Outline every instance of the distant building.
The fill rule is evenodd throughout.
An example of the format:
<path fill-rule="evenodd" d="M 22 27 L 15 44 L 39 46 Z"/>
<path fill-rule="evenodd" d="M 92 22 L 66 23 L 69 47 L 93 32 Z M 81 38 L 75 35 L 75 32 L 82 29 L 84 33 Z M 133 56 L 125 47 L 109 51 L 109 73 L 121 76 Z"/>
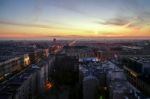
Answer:
<path fill-rule="evenodd" d="M 56 43 L 56 38 L 53 38 L 53 42 Z"/>
<path fill-rule="evenodd" d="M 114 53 L 113 53 L 110 51 L 97 51 L 96 53 L 96 57 L 100 59 L 101 61 L 105 61 L 111 59 L 113 56 L 114 58 Z"/>
<path fill-rule="evenodd" d="M 64 53 L 68 55 L 69 56 L 75 56 L 79 58 L 84 58 L 91 57 L 95 57 L 94 54 L 93 50 L 92 49 L 85 46 L 64 46 Z"/>

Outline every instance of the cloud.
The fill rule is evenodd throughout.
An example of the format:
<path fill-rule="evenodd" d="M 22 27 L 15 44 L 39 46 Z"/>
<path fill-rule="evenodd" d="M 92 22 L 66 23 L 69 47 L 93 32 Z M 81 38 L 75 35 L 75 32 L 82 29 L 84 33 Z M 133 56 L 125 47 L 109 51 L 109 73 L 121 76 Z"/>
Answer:
<path fill-rule="evenodd" d="M 140 3 L 139 0 L 117 0 L 120 1 L 118 7 L 118 9 L 117 9 L 115 14 L 114 14 L 113 18 L 107 20 L 103 22 L 97 22 L 97 23 L 105 25 L 124 26 L 122 27 L 131 28 L 139 29 L 141 28 L 145 25 L 149 24 L 150 22 L 150 11 L 145 9 L 148 9 Z M 148 3 L 147 0 L 146 0 L 144 1 L 143 2 L 144 3 Z"/>
<path fill-rule="evenodd" d="M 46 37 L 55 38 L 89 38 L 89 37 L 88 35 L 83 35 L 85 36 L 81 35 L 75 34 L 77 35 L 56 35 L 48 36 Z M 95 36 L 89 36 L 92 37 L 93 37 Z"/>
<path fill-rule="evenodd" d="M 118 35 L 116 33 L 110 32 L 101 31 L 97 31 L 98 34 L 103 35 Z"/>
<path fill-rule="evenodd" d="M 0 20 L 0 24 L 14 25 L 21 26 L 29 27 L 33 27 L 46 28 L 51 28 L 51 27 L 46 25 L 36 24 L 24 23 L 16 22 L 8 21 Z"/>
<path fill-rule="evenodd" d="M 124 19 L 114 18 L 115 19 L 111 19 L 104 22 L 97 22 L 100 24 L 108 25 L 112 25 L 121 26 L 126 24 L 130 21 Z"/>
<path fill-rule="evenodd" d="M 133 28 L 138 26 L 137 21 L 136 19 L 132 18 L 129 19 L 125 18 L 113 18 L 115 19 L 110 19 L 104 22 L 97 22 L 98 24 L 109 25 L 119 26 L 124 27 Z"/>
<path fill-rule="evenodd" d="M 137 17 L 132 17 L 126 18 L 120 17 L 109 19 L 103 22 L 98 22 L 100 21 L 96 22 L 96 23 L 104 25 L 108 25 L 119 26 L 123 27 L 130 28 L 140 29 L 143 25 L 144 24 L 145 24 L 150 21 L 147 20 L 146 22 L 146 19 L 143 19 L 142 16 L 135 16 Z"/>
<path fill-rule="evenodd" d="M 82 29 L 74 28 L 66 26 L 64 25 L 66 24 L 62 25 L 64 24 L 59 24 L 59 23 L 55 25 L 51 25 L 53 24 L 54 24 L 54 23 L 47 25 L 49 24 L 42 24 L 28 23 L 18 22 L 14 21 L 16 22 L 12 21 L 0 20 L 0 24 L 13 25 L 17 26 L 30 27 L 40 28 L 51 29 L 59 29 L 73 31 L 84 31 Z"/>

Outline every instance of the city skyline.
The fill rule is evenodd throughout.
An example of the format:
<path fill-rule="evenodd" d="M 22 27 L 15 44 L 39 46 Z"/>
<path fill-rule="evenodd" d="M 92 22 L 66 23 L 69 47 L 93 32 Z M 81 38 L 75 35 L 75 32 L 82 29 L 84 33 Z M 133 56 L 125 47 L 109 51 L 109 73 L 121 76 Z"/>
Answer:
<path fill-rule="evenodd" d="M 149 8 L 150 1 L 146 0 L 85 0 L 29 0 L 0 0 L 0 39 L 47 39 L 51 37 L 66 38 L 86 38 L 90 39 L 109 38 L 145 38 L 150 39 L 150 6 Z"/>

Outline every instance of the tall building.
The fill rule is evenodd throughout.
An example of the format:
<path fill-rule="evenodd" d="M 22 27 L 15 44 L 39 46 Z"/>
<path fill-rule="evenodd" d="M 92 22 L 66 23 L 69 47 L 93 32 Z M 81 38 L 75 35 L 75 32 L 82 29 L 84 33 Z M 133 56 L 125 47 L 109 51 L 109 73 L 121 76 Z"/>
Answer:
<path fill-rule="evenodd" d="M 83 79 L 83 99 L 96 99 L 98 94 L 98 79 L 95 77 L 91 75 L 89 75 Z"/>
<path fill-rule="evenodd" d="M 137 88 L 147 95 L 150 96 L 150 59 L 149 61 L 150 57 L 135 57 L 131 56 L 133 57 L 123 58 L 122 60 L 123 66 L 124 64 L 124 69 L 127 75 L 128 80 Z"/>
<path fill-rule="evenodd" d="M 68 56 L 67 56 L 64 54 L 61 55 L 57 55 L 55 61 L 53 68 L 52 66 L 52 71 L 50 76 L 52 81 L 53 81 L 54 85 L 54 86 L 56 89 L 57 90 L 62 90 L 62 92 L 56 95 L 60 98 L 58 99 L 79 99 L 79 88 L 80 90 L 79 83 L 79 76 L 78 59 L 76 57 Z"/>

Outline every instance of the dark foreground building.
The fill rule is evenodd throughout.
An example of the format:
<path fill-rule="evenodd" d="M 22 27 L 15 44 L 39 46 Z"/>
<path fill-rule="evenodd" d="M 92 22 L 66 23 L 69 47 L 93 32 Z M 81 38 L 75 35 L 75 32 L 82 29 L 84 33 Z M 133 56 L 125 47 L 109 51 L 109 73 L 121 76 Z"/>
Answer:
<path fill-rule="evenodd" d="M 51 77 L 51 79 L 54 84 L 54 89 L 57 90 L 56 94 L 58 99 L 79 99 L 81 98 L 80 91 L 79 76 L 78 59 L 76 57 L 68 56 L 67 56 L 63 54 L 59 55 L 57 55 L 56 58 L 54 65 L 52 68 Z"/>

